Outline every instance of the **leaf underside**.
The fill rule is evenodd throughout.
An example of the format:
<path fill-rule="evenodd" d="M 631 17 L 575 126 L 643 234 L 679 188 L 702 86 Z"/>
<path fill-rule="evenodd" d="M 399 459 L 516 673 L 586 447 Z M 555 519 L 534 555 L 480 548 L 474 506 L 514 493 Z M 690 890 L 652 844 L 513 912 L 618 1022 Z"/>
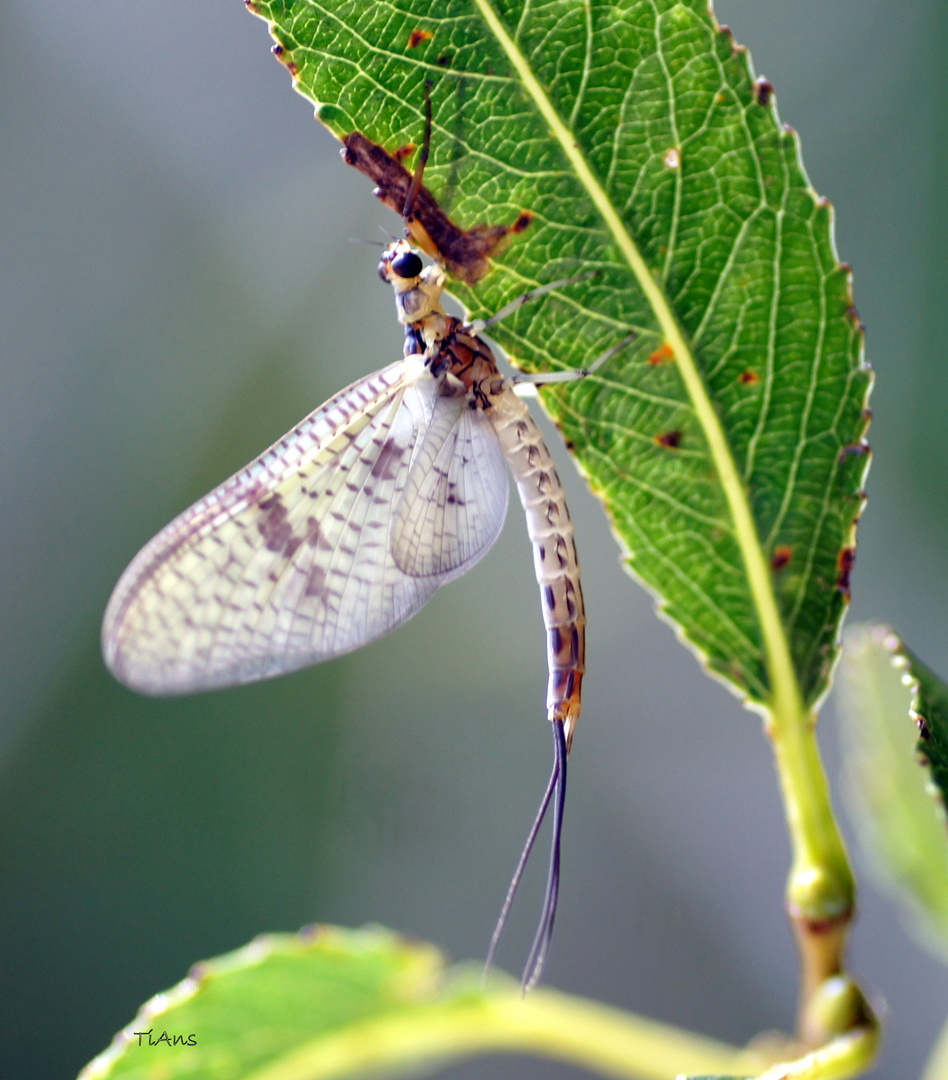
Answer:
<path fill-rule="evenodd" d="M 833 250 L 831 207 L 808 186 L 795 134 L 779 124 L 769 84 L 755 80 L 747 53 L 714 20 L 706 0 L 486 4 L 486 0 L 384 3 L 254 0 L 250 8 L 268 21 L 298 90 L 318 104 L 318 117 L 340 138 L 357 129 L 390 151 L 423 140 L 424 82 L 432 79 L 433 137 L 425 183 L 458 225 L 513 224 L 525 210 L 534 216 L 528 228 L 511 237 L 477 288 L 451 285 L 474 315 L 486 315 L 534 285 L 589 269 L 599 274 L 523 309 L 490 332 L 518 365 L 530 370 L 582 367 L 633 329 L 638 338 L 583 383 L 545 389 L 542 396 L 594 492 L 604 500 L 629 569 L 657 596 L 662 610 L 714 671 L 750 701 L 767 704 L 774 694 L 774 653 L 784 650 L 806 704 L 824 694 L 836 654 L 867 459 L 863 440 L 870 375 L 861 362 L 862 333 L 852 303 L 849 274 Z"/>

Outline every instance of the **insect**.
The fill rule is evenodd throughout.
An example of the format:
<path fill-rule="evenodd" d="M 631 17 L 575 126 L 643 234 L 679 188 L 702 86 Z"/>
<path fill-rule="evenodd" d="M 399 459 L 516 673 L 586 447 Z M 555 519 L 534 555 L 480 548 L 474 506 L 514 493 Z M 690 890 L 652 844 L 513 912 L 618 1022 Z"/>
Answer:
<path fill-rule="evenodd" d="M 466 324 L 443 311 L 444 270 L 424 263 L 405 239 L 384 248 L 378 274 L 392 285 L 405 338 L 404 358 L 340 391 L 241 471 L 177 517 L 138 553 L 117 584 L 105 612 L 101 641 L 107 667 L 125 685 L 152 696 L 185 693 L 267 678 L 344 654 L 390 632 L 417 612 L 441 586 L 476 565 L 499 536 L 507 508 L 506 458 L 526 512 L 547 635 L 548 677 L 547 706 L 555 743 L 552 774 L 505 900 L 487 957 L 491 961 L 530 851 L 549 806 L 554 805 L 551 859 L 542 915 L 523 977 L 525 989 L 538 982 L 549 948 L 557 904 L 567 759 L 580 708 L 585 659 L 585 616 L 572 523 L 552 456 L 515 383 L 581 379 L 625 345 L 626 337 L 587 369 L 503 378 L 482 332 L 528 300 L 590 275 L 554 281 L 520 297 L 489 319 Z"/>

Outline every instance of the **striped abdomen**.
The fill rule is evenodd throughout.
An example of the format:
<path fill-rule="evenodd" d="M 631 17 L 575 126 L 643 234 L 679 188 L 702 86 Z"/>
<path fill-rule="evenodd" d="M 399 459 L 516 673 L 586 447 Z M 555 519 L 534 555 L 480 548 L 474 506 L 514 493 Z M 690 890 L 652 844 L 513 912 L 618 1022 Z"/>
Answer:
<path fill-rule="evenodd" d="M 491 406 L 487 413 L 493 424 L 514 477 L 526 515 L 529 535 L 534 547 L 535 569 L 541 592 L 541 602 L 546 629 L 549 676 L 547 702 L 549 720 L 562 719 L 569 746 L 581 708 L 581 687 L 585 664 L 585 614 L 572 523 L 554 462 L 539 428 L 523 402 L 508 384 L 500 393 L 491 396 Z"/>

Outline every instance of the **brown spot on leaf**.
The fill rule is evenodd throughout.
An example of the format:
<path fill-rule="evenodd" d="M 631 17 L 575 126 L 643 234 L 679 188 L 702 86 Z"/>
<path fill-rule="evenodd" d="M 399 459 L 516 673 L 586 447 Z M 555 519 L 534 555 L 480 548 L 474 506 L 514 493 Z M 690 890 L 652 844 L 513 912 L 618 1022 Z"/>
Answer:
<path fill-rule="evenodd" d="M 396 149 L 393 156 L 397 162 L 402 163 L 414 153 L 416 149 L 416 145 L 413 143 L 408 143 Z"/>
<path fill-rule="evenodd" d="M 771 561 L 771 568 L 775 571 L 779 571 L 791 561 L 792 557 L 792 548 L 788 545 L 780 545 L 775 548 Z"/>
<path fill-rule="evenodd" d="M 411 32 L 408 43 L 409 48 L 415 48 L 423 42 L 433 38 L 433 32 L 420 28 L 416 28 Z"/>
<path fill-rule="evenodd" d="M 272 54 L 285 66 L 292 76 L 297 75 L 297 66 L 286 54 L 283 46 L 278 43 L 271 47 Z"/>
<path fill-rule="evenodd" d="M 523 231 L 530 225 L 535 216 L 529 211 L 523 211 L 518 217 L 514 223 L 510 228 L 510 233 L 518 233 Z"/>
<path fill-rule="evenodd" d="M 846 596 L 847 600 L 851 597 L 850 582 L 850 577 L 853 566 L 855 562 L 855 548 L 851 546 L 847 546 L 842 549 L 839 555 L 837 564 L 839 573 L 836 584 L 836 588 Z"/>
<path fill-rule="evenodd" d="M 681 430 L 677 429 L 655 436 L 655 442 L 660 446 L 671 449 L 675 449 L 680 446 L 683 438 L 683 434 Z"/>
<path fill-rule="evenodd" d="M 925 718 L 921 715 L 917 715 L 916 720 L 920 739 L 925 742 L 931 741 L 931 734 Z"/>
<path fill-rule="evenodd" d="M 669 342 L 665 342 L 649 356 L 648 363 L 653 366 L 674 360 L 674 352 Z"/>
<path fill-rule="evenodd" d="M 452 58 L 451 54 L 443 54 L 438 57 L 436 62 L 439 66 L 444 67 L 449 67 L 451 64 L 453 58 Z"/>
<path fill-rule="evenodd" d="M 870 446 L 866 440 L 862 440 L 858 443 L 850 444 L 842 448 L 840 452 L 840 461 L 850 457 L 861 457 L 871 453 Z"/>
<path fill-rule="evenodd" d="M 767 80 L 763 78 L 759 78 L 755 84 L 755 93 L 758 104 L 762 106 L 767 106 L 771 101 L 774 91 L 773 85 Z"/>
<path fill-rule="evenodd" d="M 754 371 L 750 369 L 747 369 L 739 375 L 739 382 L 745 385 L 751 385 L 756 384 L 759 380 L 759 375 Z"/>

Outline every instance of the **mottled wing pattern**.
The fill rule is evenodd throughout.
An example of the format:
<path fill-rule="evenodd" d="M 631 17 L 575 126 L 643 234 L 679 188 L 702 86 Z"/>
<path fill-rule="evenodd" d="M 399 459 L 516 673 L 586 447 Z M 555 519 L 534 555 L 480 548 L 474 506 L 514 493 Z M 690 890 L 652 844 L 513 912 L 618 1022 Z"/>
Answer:
<path fill-rule="evenodd" d="M 120 580 L 107 608 L 103 629 L 103 651 L 110 670 L 127 685 L 150 694 L 173 694 L 229 685 L 275 675 L 346 652 L 390 631 L 420 609 L 447 577 L 443 575 L 415 576 L 398 567 L 392 553 L 392 533 L 398 505 L 437 409 L 439 381 L 428 372 L 421 357 L 412 356 L 359 381 L 329 400 L 263 455 L 173 521 L 139 553 Z"/>
<path fill-rule="evenodd" d="M 501 531 L 507 508 L 508 488 L 505 460 L 494 428 L 482 408 L 472 408 L 465 393 L 448 396 L 445 382 L 429 427 L 416 454 L 406 488 L 398 506 L 392 540 L 394 561 L 403 572 L 416 577 L 436 576 L 445 581 L 464 573 L 486 553 Z"/>

